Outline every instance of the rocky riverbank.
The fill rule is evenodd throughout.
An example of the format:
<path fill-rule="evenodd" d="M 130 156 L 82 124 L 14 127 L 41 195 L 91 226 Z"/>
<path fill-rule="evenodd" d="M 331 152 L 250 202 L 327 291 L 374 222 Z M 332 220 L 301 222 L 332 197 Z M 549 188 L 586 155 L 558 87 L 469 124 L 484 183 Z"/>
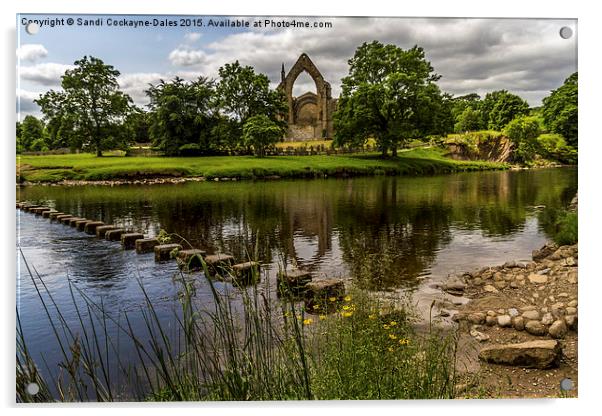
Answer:
<path fill-rule="evenodd" d="M 578 245 L 559 247 L 553 244 L 547 244 L 539 250 L 533 251 L 533 262 L 508 262 L 500 266 L 490 267 L 451 278 L 441 289 L 454 296 L 468 298 L 469 302 L 454 311 L 442 309 L 441 315 L 452 314 L 452 320 L 459 324 L 463 357 L 458 358 L 467 366 L 461 388 L 468 397 L 541 397 L 576 396 L 577 371 L 578 285 Z M 563 386 L 571 385 L 571 389 L 561 389 L 561 383 L 564 379 Z"/>

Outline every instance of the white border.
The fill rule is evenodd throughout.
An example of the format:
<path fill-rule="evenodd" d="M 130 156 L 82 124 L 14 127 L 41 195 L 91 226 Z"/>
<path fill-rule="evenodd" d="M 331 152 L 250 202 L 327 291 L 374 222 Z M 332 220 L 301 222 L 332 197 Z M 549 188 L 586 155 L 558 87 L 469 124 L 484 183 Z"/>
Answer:
<path fill-rule="evenodd" d="M 218 1 L 152 0 L 136 1 L 112 0 L 75 2 L 71 0 L 21 0 L 0 3 L 2 30 L 2 95 L 0 105 L 3 176 L 2 181 L 2 202 L 3 259 L 2 292 L 3 326 L 1 347 L 2 373 L 0 388 L 3 407 L 9 407 L 9 414 L 20 410 L 14 406 L 14 312 L 15 298 L 14 233 L 15 227 L 13 201 L 15 197 L 14 127 L 15 117 L 15 14 L 19 12 L 42 13 L 48 12 L 91 13 L 265 15 L 398 16 L 455 17 L 519 17 L 578 18 L 579 42 L 580 124 L 580 165 L 579 169 L 580 199 L 580 291 L 579 400 L 538 400 L 361 402 L 318 402 L 229 404 L 231 403 L 153 405 L 121 404 L 110 406 L 111 411 L 132 413 L 142 405 L 147 415 L 164 414 L 167 406 L 179 415 L 215 411 L 221 414 L 302 415 L 327 413 L 364 414 L 374 409 L 393 414 L 430 411 L 441 413 L 484 414 L 504 414 L 526 411 L 549 414 L 576 414 L 596 408 L 601 371 L 600 338 L 601 327 L 599 301 L 602 277 L 597 259 L 601 227 L 598 212 L 601 204 L 598 166 L 601 154 L 602 134 L 593 127 L 600 124 L 600 41 L 602 37 L 602 16 L 596 12 L 596 2 L 506 0 L 499 2 L 456 0 L 439 0 L 404 2 L 374 0 L 353 4 L 348 1 L 338 3 L 321 0 L 280 1 Z M 83 406 L 88 414 L 104 414 L 109 408 L 95 403 L 75 406 L 20 407 L 28 414 L 81 414 Z"/>

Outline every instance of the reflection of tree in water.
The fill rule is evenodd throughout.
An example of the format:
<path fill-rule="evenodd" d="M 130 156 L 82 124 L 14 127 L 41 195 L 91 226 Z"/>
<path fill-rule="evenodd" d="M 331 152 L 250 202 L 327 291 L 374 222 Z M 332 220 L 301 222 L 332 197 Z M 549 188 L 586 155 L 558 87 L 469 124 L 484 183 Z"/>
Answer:
<path fill-rule="evenodd" d="M 380 289 L 415 285 L 418 277 L 434 261 L 437 251 L 451 240 L 449 229 L 450 208 L 442 206 L 423 206 L 410 208 L 398 207 L 394 222 L 383 222 L 379 224 L 372 222 L 353 221 L 341 231 L 340 237 L 344 260 L 349 264 L 354 279 L 360 286 L 370 289 Z"/>
<path fill-rule="evenodd" d="M 488 236 L 506 236 L 521 230 L 534 205 L 564 206 L 573 198 L 577 185 L 577 170 L 552 169 L 516 172 L 486 172 L 416 178 L 398 177 L 360 178 L 339 180 L 218 183 L 190 183 L 185 185 L 98 187 L 28 187 L 21 190 L 21 198 L 40 202 L 55 201 L 57 210 L 127 226 L 155 235 L 161 229 L 182 235 L 195 246 L 211 252 L 222 251 L 230 252 L 238 259 L 245 259 L 257 247 L 259 259 L 264 262 L 278 261 L 273 254 L 283 255 L 285 261 L 300 259 L 296 247 L 301 237 L 317 242 L 312 259 L 305 259 L 308 267 L 318 267 L 318 262 L 332 251 L 334 229 L 339 236 L 342 255 L 354 276 L 367 276 L 363 283 L 368 287 L 399 286 L 413 280 L 432 263 L 438 250 L 450 241 L 453 228 L 479 231 Z"/>

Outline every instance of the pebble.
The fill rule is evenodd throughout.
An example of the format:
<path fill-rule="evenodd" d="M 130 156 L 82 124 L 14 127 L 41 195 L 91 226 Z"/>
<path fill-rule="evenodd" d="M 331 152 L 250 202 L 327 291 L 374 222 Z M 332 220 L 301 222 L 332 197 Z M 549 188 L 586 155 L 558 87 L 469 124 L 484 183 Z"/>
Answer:
<path fill-rule="evenodd" d="M 548 277 L 544 275 L 533 273 L 531 274 L 530 274 L 528 278 L 531 283 L 536 284 L 543 284 L 547 283 L 548 279 Z"/>
<path fill-rule="evenodd" d="M 518 316 L 513 318 L 513 326 L 516 330 L 520 331 L 524 330 L 525 326 L 524 318 L 520 316 Z"/>
<path fill-rule="evenodd" d="M 494 316 L 486 316 L 485 323 L 489 326 L 493 326 L 497 324 L 497 318 Z"/>
<path fill-rule="evenodd" d="M 578 304 L 577 300 L 573 300 L 569 302 L 568 302 L 567 306 L 570 307 L 576 308 L 578 305 Z"/>
<path fill-rule="evenodd" d="M 485 322 L 485 314 L 483 313 L 478 312 L 476 313 L 469 314 L 467 318 L 469 322 L 473 323 L 474 324 L 481 324 Z"/>
<path fill-rule="evenodd" d="M 551 313 L 545 313 L 541 320 L 542 324 L 546 325 L 550 325 L 554 322 L 554 318 Z"/>
<path fill-rule="evenodd" d="M 576 315 L 568 315 L 564 317 L 565 322 L 569 329 L 574 330 L 578 329 L 577 328 L 577 324 L 578 320 Z"/>
<path fill-rule="evenodd" d="M 487 316 L 494 317 L 497 315 L 495 311 L 491 310 L 488 310 L 487 312 Z"/>
<path fill-rule="evenodd" d="M 566 310 L 566 314 L 569 315 L 576 315 L 577 313 L 577 309 L 574 307 L 567 307 Z"/>
<path fill-rule="evenodd" d="M 494 285 L 497 289 L 501 290 L 505 289 L 508 285 L 508 283 L 504 281 L 496 281 L 495 283 L 494 281 Z"/>
<path fill-rule="evenodd" d="M 540 319 L 540 315 L 538 311 L 536 310 L 528 310 L 524 312 L 523 312 L 522 316 L 524 319 L 531 320 L 536 320 L 536 321 Z"/>
<path fill-rule="evenodd" d="M 550 336 L 557 339 L 562 338 L 566 335 L 567 331 L 567 326 L 564 320 L 557 320 L 552 323 L 548 330 Z"/>
<path fill-rule="evenodd" d="M 508 313 L 511 317 L 515 317 L 519 315 L 519 311 L 515 308 L 510 308 L 509 310 L 508 308 Z"/>
<path fill-rule="evenodd" d="M 473 337 L 478 341 L 480 342 L 484 342 L 490 339 L 489 335 L 483 333 L 478 331 L 475 329 L 471 329 L 469 333 Z"/>
<path fill-rule="evenodd" d="M 498 291 L 494 286 L 490 285 L 485 285 L 483 288 L 484 291 L 490 293 L 497 293 Z"/>
<path fill-rule="evenodd" d="M 511 326 L 512 323 L 511 318 L 509 315 L 499 315 L 497 318 L 498 325 L 501 327 L 507 327 Z"/>
<path fill-rule="evenodd" d="M 525 325 L 525 330 L 529 333 L 533 335 L 542 336 L 540 335 L 545 335 L 547 331 L 545 326 L 540 322 L 535 320 L 534 320 L 527 322 Z"/>

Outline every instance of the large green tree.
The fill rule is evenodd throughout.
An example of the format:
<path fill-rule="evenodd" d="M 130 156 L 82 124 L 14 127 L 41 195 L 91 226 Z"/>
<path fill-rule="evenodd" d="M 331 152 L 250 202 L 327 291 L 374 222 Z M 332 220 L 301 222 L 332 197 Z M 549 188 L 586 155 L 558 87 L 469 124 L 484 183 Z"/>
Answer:
<path fill-rule="evenodd" d="M 194 81 L 188 82 L 176 76 L 171 82 L 160 81 L 158 85 L 151 85 L 146 92 L 150 99 L 149 107 L 150 111 L 150 137 L 153 141 L 154 145 L 159 147 L 168 155 L 210 154 L 216 150 L 212 139 L 211 131 L 216 122 L 216 114 L 213 106 L 214 90 L 214 83 L 203 76 Z"/>
<path fill-rule="evenodd" d="M 255 155 L 259 157 L 264 157 L 267 148 L 276 144 L 284 133 L 284 130 L 280 124 L 273 121 L 266 115 L 257 115 L 249 118 L 243 126 L 243 138 L 246 145 L 253 148 Z"/>
<path fill-rule="evenodd" d="M 252 66 L 241 66 L 238 61 L 219 67 L 219 81 L 216 88 L 216 102 L 221 114 L 231 120 L 230 122 L 221 121 L 218 133 L 222 134 L 226 129 L 231 134 L 238 134 L 238 139 L 241 139 L 242 128 L 249 118 L 260 115 L 264 115 L 282 127 L 285 126 L 287 107 L 285 96 L 280 90 L 270 89 L 268 76 L 256 72 Z"/>
<path fill-rule="evenodd" d="M 21 124 L 21 131 L 20 144 L 23 150 L 42 150 L 43 147 L 46 146 L 45 139 L 46 136 L 44 124 L 39 119 L 32 115 L 27 115 Z"/>
<path fill-rule="evenodd" d="M 538 148 L 537 138 L 541 132 L 541 128 L 537 118 L 532 116 L 520 116 L 509 122 L 503 132 L 510 138 L 513 143 L 514 151 L 514 159 L 519 162 L 527 163 L 533 160 L 536 155 Z"/>
<path fill-rule="evenodd" d="M 74 63 L 75 67 L 65 72 L 61 79 L 61 86 L 63 91 L 57 92 L 52 90 L 43 95 L 36 101 L 49 121 L 56 117 L 60 117 L 60 127 L 52 126 L 57 132 L 64 127 L 63 121 L 67 118 L 73 130 L 72 133 L 80 137 L 82 147 L 93 151 L 98 156 L 102 156 L 102 150 L 126 147 L 131 137 L 128 129 L 124 127 L 124 122 L 132 110 L 132 99 L 120 90 L 117 79 L 120 74 L 113 66 L 105 64 L 101 59 L 85 56 Z"/>
<path fill-rule="evenodd" d="M 578 73 L 575 72 L 565 80 L 563 85 L 557 89 L 552 91 L 551 95 L 543 99 L 543 115 L 545 124 L 551 132 L 562 134 L 565 138 L 568 144 L 574 147 L 578 147 Z"/>
<path fill-rule="evenodd" d="M 498 90 L 487 94 L 481 103 L 480 110 L 483 121 L 483 125 L 488 129 L 501 131 L 505 128 L 507 124 L 515 118 L 522 115 L 528 115 L 529 111 L 529 106 L 527 102 L 520 97 L 505 90 Z"/>
<path fill-rule="evenodd" d="M 383 156 L 387 155 L 389 150 L 396 156 L 398 147 L 412 139 L 440 133 L 445 123 L 437 116 L 437 111 L 443 108 L 444 98 L 435 82 L 440 78 L 425 57 L 424 50 L 418 46 L 404 50 L 395 45 L 385 45 L 377 41 L 360 45 L 349 62 L 349 75 L 342 79 L 342 91 L 334 117 L 336 145 L 356 145 L 365 143 L 368 138 L 374 137 Z"/>

